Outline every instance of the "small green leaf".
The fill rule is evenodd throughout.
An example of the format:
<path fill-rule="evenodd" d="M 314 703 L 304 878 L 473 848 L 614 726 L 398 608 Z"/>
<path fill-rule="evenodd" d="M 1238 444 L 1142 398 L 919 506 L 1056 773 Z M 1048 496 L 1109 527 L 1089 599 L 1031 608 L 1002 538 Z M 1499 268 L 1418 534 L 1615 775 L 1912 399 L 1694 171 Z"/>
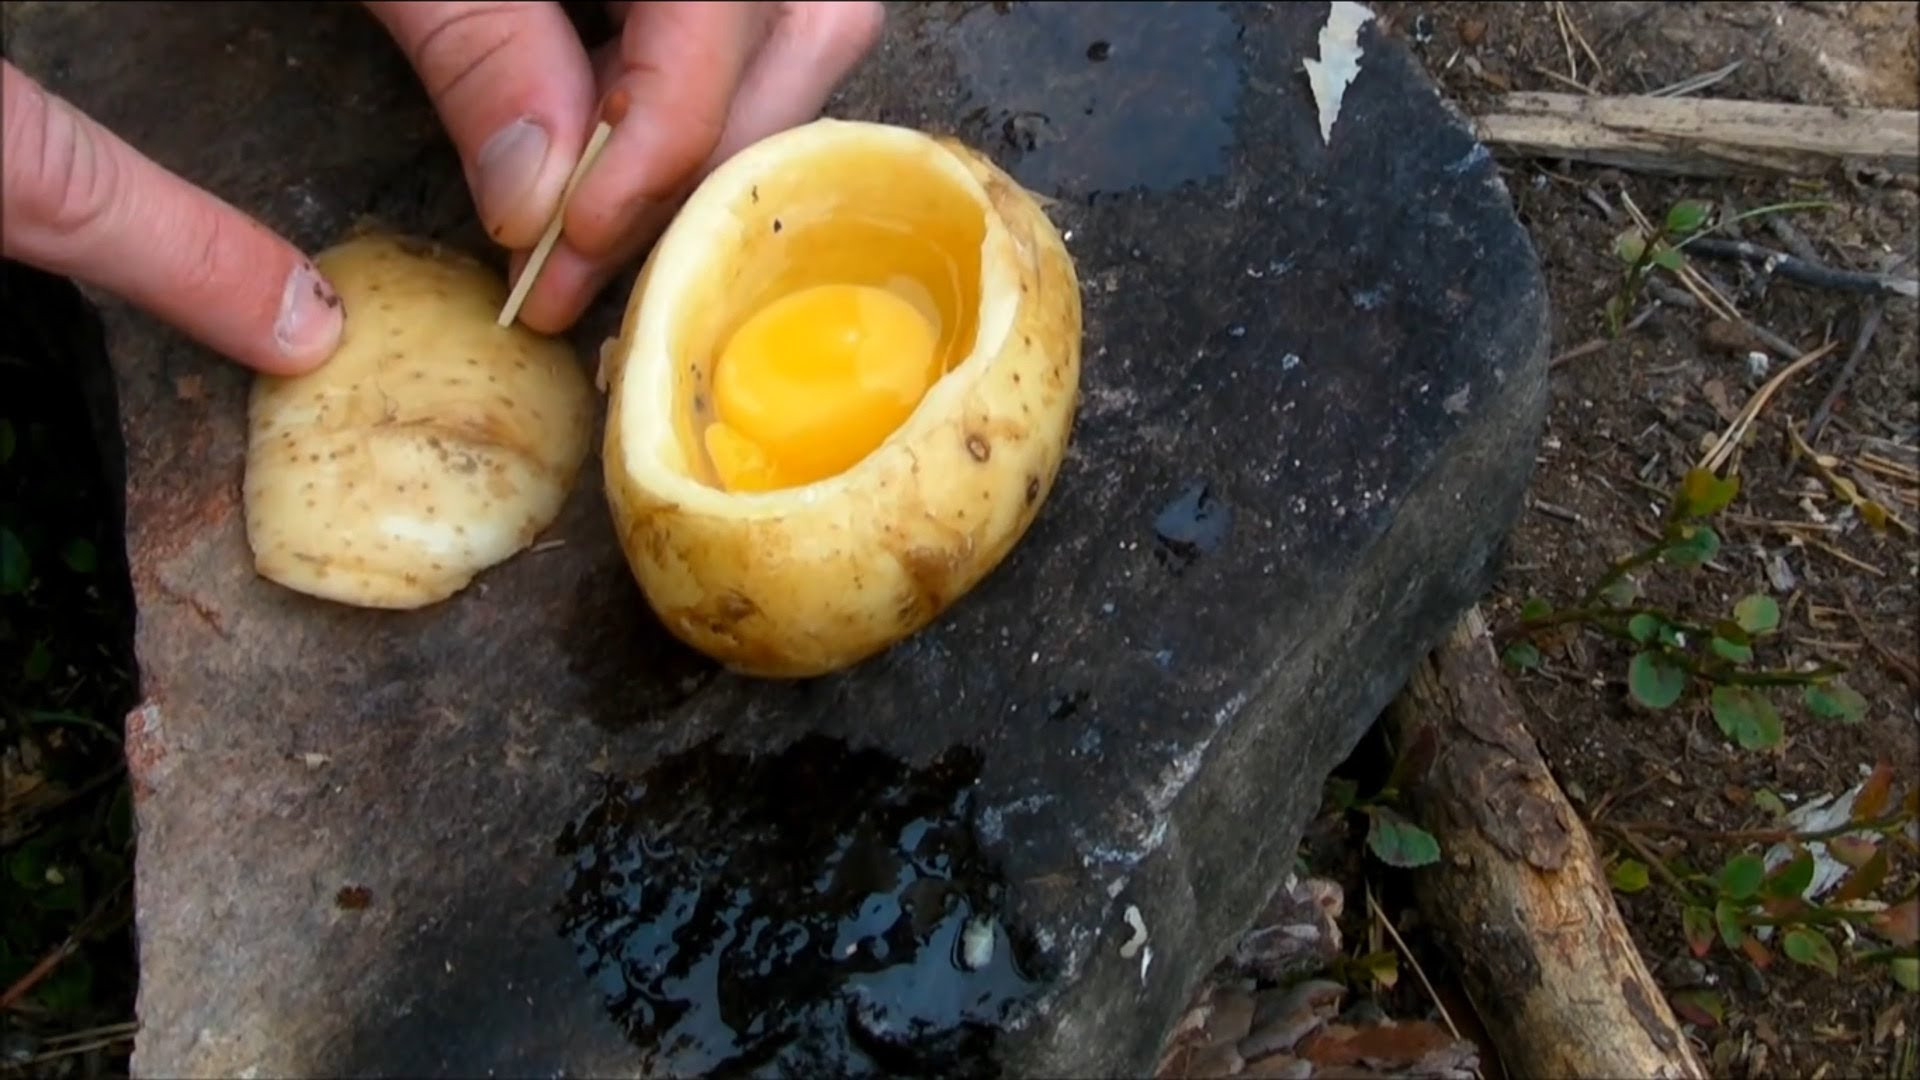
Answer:
<path fill-rule="evenodd" d="M 1705 908 L 1695 905 L 1689 905 L 1683 910 L 1682 917 L 1683 930 L 1689 949 L 1695 957 L 1704 957 L 1711 949 L 1715 933 L 1713 914 Z"/>
<path fill-rule="evenodd" d="M 1780 612 L 1777 602 L 1770 597 L 1760 594 L 1751 594 L 1738 601 L 1733 608 L 1734 618 L 1741 628 L 1753 635 L 1762 635 L 1774 632 L 1780 624 Z"/>
<path fill-rule="evenodd" d="M 1737 664 L 1750 663 L 1754 657 L 1753 649 L 1744 644 L 1738 644 L 1716 635 L 1710 642 L 1710 648 L 1716 656 Z"/>
<path fill-rule="evenodd" d="M 1649 613 L 1642 612 L 1631 617 L 1628 623 L 1628 632 L 1635 642 L 1645 644 L 1654 640 L 1659 633 L 1663 624 L 1661 619 Z"/>
<path fill-rule="evenodd" d="M 1709 211 L 1708 203 L 1697 200 L 1682 200 L 1671 207 L 1665 219 L 1665 230 L 1668 234 L 1680 237 L 1686 236 L 1698 230 L 1706 223 Z"/>
<path fill-rule="evenodd" d="M 1719 882 L 1720 893 L 1727 899 L 1737 901 L 1749 899 L 1757 892 L 1766 874 L 1764 862 L 1760 856 L 1748 853 L 1734 856 L 1723 867 Z"/>
<path fill-rule="evenodd" d="M 1654 265 L 1672 272 L 1677 272 L 1684 266 L 1685 260 L 1681 252 L 1663 244 L 1656 246 L 1650 262 Z"/>
<path fill-rule="evenodd" d="M 1898 985 L 1909 991 L 1920 992 L 1920 957 L 1909 956 L 1893 957 L 1889 962 L 1889 974 Z"/>
<path fill-rule="evenodd" d="M 54 655 L 46 640 L 39 640 L 32 646 L 22 664 L 22 677 L 26 682 L 33 683 L 43 681 L 53 669 Z"/>
<path fill-rule="evenodd" d="M 1638 860 L 1626 859 L 1615 866 L 1610 873 L 1610 883 L 1615 890 L 1627 894 L 1638 893 L 1649 886 L 1649 874 L 1648 867 Z"/>
<path fill-rule="evenodd" d="M 11 420 L 6 418 L 0 418 L 0 466 L 8 463 L 14 455 L 17 445 L 17 437 L 15 429 Z"/>
<path fill-rule="evenodd" d="M 1809 685 L 1804 689 L 1803 696 L 1806 707 L 1817 716 L 1847 723 L 1857 723 L 1863 718 L 1867 707 L 1866 699 L 1855 690 L 1840 683 L 1836 682 L 1825 686 Z"/>
<path fill-rule="evenodd" d="M 1617 293 L 1609 297 L 1604 308 L 1605 322 L 1608 336 L 1618 337 L 1626 320 L 1627 298 L 1623 295 Z"/>
<path fill-rule="evenodd" d="M 1740 909 L 1731 902 L 1723 899 L 1716 903 L 1714 911 L 1715 920 L 1721 941 L 1729 948 L 1738 950 L 1745 938 L 1745 920 Z"/>
<path fill-rule="evenodd" d="M 0 595 L 15 595 L 25 591 L 30 581 L 31 563 L 25 546 L 11 529 L 0 527 Z"/>
<path fill-rule="evenodd" d="M 1838 974 L 1838 960 L 1832 945 L 1826 937 L 1813 930 L 1802 927 L 1795 927 L 1786 931 L 1783 942 L 1783 950 L 1789 958 L 1801 964 L 1818 968 L 1830 976 Z"/>
<path fill-rule="evenodd" d="M 1769 699 L 1753 687 L 1720 685 L 1713 688 L 1711 695 L 1711 711 L 1720 730 L 1746 750 L 1764 750 L 1778 745 L 1783 736 L 1782 724 L 1777 710 Z"/>
<path fill-rule="evenodd" d="M 1343 812 L 1353 808 L 1358 794 L 1358 784 L 1349 778 L 1333 777 L 1326 781 L 1326 791 L 1329 801 L 1336 810 Z"/>
<path fill-rule="evenodd" d="M 1689 989 L 1674 992 L 1669 999 L 1675 1012 L 1681 1019 L 1702 1027 L 1716 1027 L 1724 1022 L 1724 1005 L 1719 995 L 1713 991 L 1704 989 Z"/>
<path fill-rule="evenodd" d="M 1720 543 L 1718 535 L 1712 528 L 1704 525 L 1683 525 L 1678 528 L 1676 537 L 1661 548 L 1661 557 L 1672 565 L 1685 569 L 1697 568 L 1712 560 L 1719 553 Z"/>
<path fill-rule="evenodd" d="M 1428 865 L 1439 860 L 1440 852 L 1437 840 L 1423 829 L 1384 807 L 1377 807 L 1370 811 L 1371 821 L 1367 841 L 1368 847 L 1377 858 L 1391 866 L 1406 868 Z"/>
<path fill-rule="evenodd" d="M 85 538 L 74 538 L 64 545 L 61 552 L 62 559 L 70 570 L 78 574 L 91 574 L 97 568 L 97 553 L 93 544 Z"/>
<path fill-rule="evenodd" d="M 87 1007 L 91 998 L 93 983 L 93 969 L 84 956 L 74 956 L 54 970 L 37 988 L 34 995 L 40 1005 L 52 1013 L 67 1013 Z"/>
<path fill-rule="evenodd" d="M 1738 645 L 1750 645 L 1752 640 L 1747 630 L 1736 621 L 1731 619 L 1720 619 L 1714 623 L 1712 629 L 1714 634 L 1730 643 Z"/>
<path fill-rule="evenodd" d="M 1766 896 L 1781 898 L 1801 898 L 1811 883 L 1815 872 L 1815 861 L 1811 853 L 1802 849 L 1791 859 L 1771 872 L 1762 886 Z"/>
<path fill-rule="evenodd" d="M 1599 598 L 1611 607 L 1627 607 L 1638 597 L 1638 585 L 1631 577 L 1623 577 L 1611 583 L 1599 593 Z"/>
<path fill-rule="evenodd" d="M 1538 649 L 1533 643 L 1526 641 L 1518 641 L 1511 644 L 1503 653 L 1503 659 L 1506 664 L 1517 670 L 1531 670 L 1539 667 L 1543 661 Z"/>
<path fill-rule="evenodd" d="M 1524 621 L 1535 621 L 1548 617 L 1552 612 L 1552 605 L 1542 597 L 1531 597 L 1523 605 L 1519 617 Z"/>
<path fill-rule="evenodd" d="M 1676 495 L 1673 511 L 1677 517 L 1685 518 L 1709 516 L 1730 505 L 1740 489 L 1738 475 L 1722 478 L 1709 469 L 1700 467 L 1690 470 L 1684 478 Z"/>
<path fill-rule="evenodd" d="M 1684 691 L 1687 683 L 1687 672 L 1663 654 L 1651 651 L 1643 651 L 1634 655 L 1629 665 L 1628 680 L 1630 694 L 1641 704 L 1652 709 L 1663 709 L 1675 703 Z"/>
<path fill-rule="evenodd" d="M 1615 237 L 1614 252 L 1621 262 L 1630 266 L 1639 263 L 1646 250 L 1645 239 L 1637 228 L 1629 228 Z"/>
<path fill-rule="evenodd" d="M 1753 794 L 1752 801 L 1755 808 L 1764 811 L 1774 818 L 1784 817 L 1789 811 L 1783 800 L 1775 793 L 1768 789 L 1760 789 Z"/>
<path fill-rule="evenodd" d="M 31 889 L 39 886 L 44 882 L 47 863 L 47 852 L 43 843 L 28 842 L 6 857 L 8 874 L 16 886 L 25 889 Z"/>

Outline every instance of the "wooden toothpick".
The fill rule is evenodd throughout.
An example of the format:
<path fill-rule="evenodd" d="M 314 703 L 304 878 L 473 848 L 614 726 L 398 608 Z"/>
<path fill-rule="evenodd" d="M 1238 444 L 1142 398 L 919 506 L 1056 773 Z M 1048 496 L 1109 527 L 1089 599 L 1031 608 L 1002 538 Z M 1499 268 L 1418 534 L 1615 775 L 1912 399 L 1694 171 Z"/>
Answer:
<path fill-rule="evenodd" d="M 561 232 L 567 208 L 578 184 L 604 148 L 613 128 L 625 114 L 627 107 L 626 92 L 617 90 L 609 96 L 601 112 L 601 116 L 581 157 L 571 173 L 561 199 L 497 319 L 497 326 L 505 328 L 513 323 Z"/>

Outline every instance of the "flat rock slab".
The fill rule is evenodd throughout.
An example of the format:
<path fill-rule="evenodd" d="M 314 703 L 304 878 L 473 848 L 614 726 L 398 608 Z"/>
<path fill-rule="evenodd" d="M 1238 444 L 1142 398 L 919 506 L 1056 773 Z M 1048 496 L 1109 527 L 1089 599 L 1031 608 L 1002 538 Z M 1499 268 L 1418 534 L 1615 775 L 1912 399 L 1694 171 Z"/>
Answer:
<path fill-rule="evenodd" d="M 1143 1073 L 1195 985 L 1281 881 L 1324 778 L 1396 691 L 1412 663 L 1481 592 L 1519 506 L 1544 408 L 1546 309 L 1535 260 L 1490 160 L 1401 49 L 1367 26 L 1363 66 L 1326 145 L 1303 73 L 1328 8 L 1306 5 L 936 4 L 897 10 L 884 45 L 830 111 L 960 132 L 1048 197 L 1080 265 L 1086 305 L 1084 408 L 1055 496 L 1010 561 L 935 627 L 853 672 L 795 685 L 740 681 L 674 645 L 650 617 L 617 554 L 594 463 L 548 540 L 442 606 L 405 615 L 342 609 L 280 589 L 252 575 L 240 511 L 246 377 L 113 301 L 101 299 L 128 453 L 128 531 L 145 702 L 127 721 L 139 821 L 142 1075 L 785 1073 L 806 1070 L 1083 1075 Z M 173 167 L 316 248 L 366 213 L 485 252 L 454 160 L 404 61 L 356 5 L 25 4 L 7 9 L 14 61 Z M 622 280 L 577 330 L 583 358 L 607 335 L 627 292 Z"/>

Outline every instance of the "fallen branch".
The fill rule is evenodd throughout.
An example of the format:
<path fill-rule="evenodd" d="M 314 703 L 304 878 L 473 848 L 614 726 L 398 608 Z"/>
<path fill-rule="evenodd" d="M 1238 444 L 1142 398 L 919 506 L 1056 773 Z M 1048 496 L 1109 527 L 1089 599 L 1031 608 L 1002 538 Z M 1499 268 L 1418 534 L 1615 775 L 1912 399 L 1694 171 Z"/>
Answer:
<path fill-rule="evenodd" d="M 1912 175 L 1920 171 L 1920 113 L 1910 110 L 1848 108 L 1748 101 L 1652 96 L 1598 96 L 1518 91 L 1497 97 L 1474 121 L 1479 139 L 1500 156 L 1580 160 L 1664 175 L 1711 176 L 1768 174 L 1819 175 L 1844 162 Z"/>
<path fill-rule="evenodd" d="M 1416 900 L 1455 960 L 1482 1019 L 1495 1039 L 1510 1076 L 1614 1076 L 1703 1078 L 1707 1075 L 1625 928 L 1589 835 L 1548 771 L 1500 669 L 1478 608 L 1468 611 L 1434 655 L 1418 667 L 1387 715 L 1398 744 L 1431 737 L 1435 751 L 1431 766 L 1408 787 L 1413 811 L 1441 843 L 1442 862 L 1415 872 Z"/>
<path fill-rule="evenodd" d="M 1840 291 L 1911 297 L 1920 296 L 1920 279 L 1868 272 L 1837 269 L 1745 241 L 1703 236 L 1684 242 L 1683 250 L 1704 256 L 1762 263 L 1767 272 L 1810 286 Z"/>

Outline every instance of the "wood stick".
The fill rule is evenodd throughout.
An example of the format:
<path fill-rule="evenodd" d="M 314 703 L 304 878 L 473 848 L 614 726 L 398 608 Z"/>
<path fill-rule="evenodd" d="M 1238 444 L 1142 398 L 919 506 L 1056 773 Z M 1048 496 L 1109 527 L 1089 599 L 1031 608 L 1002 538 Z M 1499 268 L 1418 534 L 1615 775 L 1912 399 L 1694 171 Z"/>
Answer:
<path fill-rule="evenodd" d="M 568 203 L 580 180 L 597 157 L 611 133 L 612 127 L 605 119 L 596 125 L 588 144 L 570 176 L 556 209 L 497 318 L 497 326 L 504 328 L 512 325 L 561 232 Z"/>
<path fill-rule="evenodd" d="M 1681 250 L 1709 257 L 1760 263 L 1767 271 L 1808 286 L 1840 291 L 1920 298 L 1920 279 L 1862 271 L 1839 269 L 1745 241 L 1706 236 L 1702 236 L 1682 242 Z"/>
<path fill-rule="evenodd" d="M 1386 716 L 1399 746 L 1431 739 L 1432 763 L 1407 789 L 1418 818 L 1440 841 L 1442 861 L 1413 873 L 1416 900 L 1455 962 L 1510 1075 L 1581 1077 L 1624 1076 L 1706 1078 L 1704 1070 L 1622 921 L 1591 837 L 1551 775 L 1523 722 L 1520 708 L 1500 668 L 1478 607 L 1463 616 L 1445 642 L 1415 672 Z"/>
<path fill-rule="evenodd" d="M 1560 158 L 1599 163 L 1636 171 L 1669 175 L 1718 176 L 1782 173 L 1803 176 L 1821 174 L 1844 161 L 1910 175 L 1920 173 L 1920 112 L 1646 95 L 1604 96 L 1519 91 L 1497 97 L 1474 120 L 1478 137 L 1496 154 L 1511 157 Z"/>

